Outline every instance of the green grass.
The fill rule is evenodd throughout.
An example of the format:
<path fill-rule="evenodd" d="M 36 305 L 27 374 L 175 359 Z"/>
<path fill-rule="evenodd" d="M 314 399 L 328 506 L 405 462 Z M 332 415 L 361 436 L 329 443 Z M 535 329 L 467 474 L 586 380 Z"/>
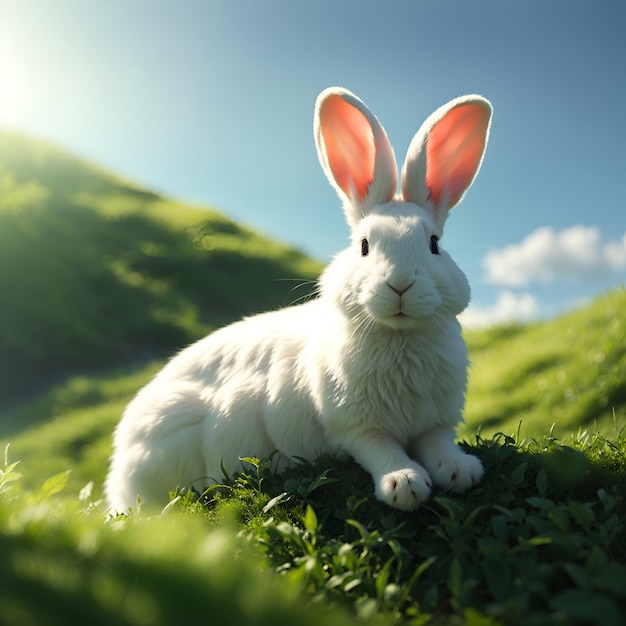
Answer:
<path fill-rule="evenodd" d="M 35 491 L 23 492 L 17 468 L 10 463 L 0 474 L 0 622 L 6 626 L 88 624 L 111 626 L 117 624 L 139 625 L 202 624 L 287 626 L 297 622 L 307 626 L 326 622 L 330 626 L 353 623 L 347 612 L 322 606 L 301 608 L 301 589 L 296 585 L 287 586 L 270 572 L 257 547 L 241 539 L 233 526 L 212 526 L 199 515 L 182 514 L 175 511 L 157 518 L 106 522 L 91 499 L 89 485 L 74 497 L 64 496 L 66 473 L 51 477 Z"/>
<path fill-rule="evenodd" d="M 222 624 L 343 623 L 510 625 L 621 624 L 626 606 L 626 505 L 626 438 L 559 441 L 550 438 L 522 446 L 502 435 L 488 442 L 479 438 L 472 448 L 488 467 L 485 482 L 467 495 L 453 497 L 438 491 L 431 501 L 414 513 L 397 512 L 372 499 L 370 477 L 357 465 L 325 458 L 275 476 L 265 460 L 243 459 L 241 472 L 197 501 L 189 495 L 177 494 L 161 516 L 146 517 L 140 512 L 106 521 L 100 505 L 93 501 L 89 485 L 73 497 L 62 495 L 68 474 L 57 474 L 33 490 L 25 492 L 16 467 L 9 463 L 0 477 L 0 624 L 50 624 L 86 621 L 107 624 L 145 624 L 202 623 L 208 616 Z"/>
<path fill-rule="evenodd" d="M 395 511 L 375 500 L 370 477 L 358 465 L 325 458 L 273 476 L 265 460 L 247 459 L 241 470 L 198 502 L 180 493 L 162 516 L 149 517 L 140 511 L 127 518 L 107 519 L 101 500 L 113 429 L 130 397 L 161 367 L 165 356 L 211 329 L 242 315 L 287 304 L 299 297 L 290 287 L 318 274 L 319 264 L 235 224 L 217 212 L 167 200 L 39 142 L 0 132 L 0 292 L 10 295 L 0 308 L 0 448 L 11 443 L 0 480 L 0 625 L 84 623 L 147 625 L 213 622 L 223 624 L 465 624 L 470 625 L 621 624 L 626 613 L 626 377 L 626 290 L 618 289 L 571 314 L 525 326 L 502 327 L 466 334 L 472 363 L 463 438 L 486 466 L 486 478 L 477 489 L 460 497 L 436 491 L 430 502 L 412 514 Z"/>
<path fill-rule="evenodd" d="M 251 542 L 260 543 L 277 572 L 289 581 L 299 581 L 311 599 L 348 606 L 361 617 L 387 616 L 397 623 L 459 623 L 556 624 L 588 623 L 619 624 L 626 606 L 626 534 L 624 524 L 626 481 L 624 473 L 625 439 L 609 442 L 601 438 L 565 445 L 551 438 L 520 447 L 510 438 L 500 437 L 490 441 L 479 440 L 473 448 L 485 463 L 489 475 L 483 485 L 463 498 L 438 492 L 432 501 L 415 513 L 400 513 L 372 500 L 370 477 L 358 466 L 325 459 L 278 477 L 268 475 L 261 464 L 252 464 L 227 492 L 208 502 L 206 515 L 220 517 L 223 508 L 236 516 Z"/>

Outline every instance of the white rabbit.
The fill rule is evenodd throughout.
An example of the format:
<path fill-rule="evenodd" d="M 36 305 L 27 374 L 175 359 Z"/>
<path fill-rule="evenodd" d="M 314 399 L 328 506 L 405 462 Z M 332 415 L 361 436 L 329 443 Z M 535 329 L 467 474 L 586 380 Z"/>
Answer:
<path fill-rule="evenodd" d="M 455 445 L 455 428 L 462 419 L 468 364 L 466 348 L 456 316 L 468 305 L 470 290 L 465 276 L 439 244 L 449 209 L 459 202 L 480 167 L 489 132 L 492 106 L 483 97 L 472 95 L 455 99 L 431 114 L 410 143 L 402 174 L 400 197 L 396 195 L 398 176 L 393 150 L 379 121 L 354 94 L 337 87 L 321 92 L 315 107 L 314 134 L 322 167 L 341 198 L 352 233 L 352 245 L 336 256 L 320 277 L 319 297 L 303 304 L 247 318 L 212 333 L 175 356 L 130 402 L 114 434 L 114 450 L 104 491 L 111 509 L 124 512 L 140 500 L 147 505 L 163 505 L 176 486 L 201 490 L 240 468 L 240 456 L 268 457 L 275 451 L 274 462 L 282 467 L 293 457 L 313 459 L 322 452 L 350 455 L 372 475 L 377 498 L 394 507 L 411 511 L 429 497 L 433 482 L 444 489 L 463 491 L 478 483 L 484 472 L 480 461 Z"/>

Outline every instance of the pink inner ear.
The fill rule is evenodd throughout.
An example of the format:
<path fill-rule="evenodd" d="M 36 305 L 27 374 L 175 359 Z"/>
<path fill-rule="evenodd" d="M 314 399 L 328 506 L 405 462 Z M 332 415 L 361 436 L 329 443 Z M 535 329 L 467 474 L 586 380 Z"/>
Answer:
<path fill-rule="evenodd" d="M 479 167 L 485 146 L 489 115 L 481 104 L 468 103 L 453 108 L 432 128 L 427 141 L 426 180 L 433 202 L 438 206 L 445 192 L 448 207 L 454 206 L 461 198 L 463 194 L 472 181 Z"/>
<path fill-rule="evenodd" d="M 339 95 L 331 95 L 323 104 L 320 111 L 320 126 L 329 166 L 337 185 L 350 198 L 355 192 L 357 201 L 363 200 L 374 177 L 375 153 L 375 143 L 371 125 L 362 112 L 346 101 Z"/>

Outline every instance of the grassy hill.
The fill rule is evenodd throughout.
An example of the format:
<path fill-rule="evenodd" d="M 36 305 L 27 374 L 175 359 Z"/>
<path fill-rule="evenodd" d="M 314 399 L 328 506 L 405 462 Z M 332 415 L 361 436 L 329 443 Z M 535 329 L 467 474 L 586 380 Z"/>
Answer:
<path fill-rule="evenodd" d="M 216 211 L 184 205 L 149 192 L 44 143 L 0 131 L 0 348 L 0 408 L 73 372 L 100 371 L 115 366 L 143 363 L 149 358 L 165 356 L 213 328 L 244 315 L 284 305 L 308 293 L 309 288 L 291 290 L 318 276 L 319 265 L 296 251 L 243 228 Z"/>
<path fill-rule="evenodd" d="M 620 288 L 607 294 L 589 305 L 550 321 L 523 326 L 510 326 L 469 333 L 467 339 L 472 361 L 466 416 L 470 431 L 480 427 L 485 434 L 500 430 L 510 434 L 520 432 L 523 437 L 536 437 L 551 431 L 560 437 L 570 433 L 600 433 L 613 437 L 626 427 L 626 289 Z"/>
<path fill-rule="evenodd" d="M 100 500 L 113 429 L 129 399 L 162 365 L 167 355 L 203 333 L 242 315 L 287 304 L 308 292 L 291 288 L 315 277 L 320 266 L 300 254 L 237 225 L 215 211 L 181 204 L 150 193 L 40 142 L 0 132 L 0 451 L 11 444 L 0 470 L 0 624 L 203 624 L 208 617 L 221 624 L 441 624 L 492 626 L 500 624 L 621 624 L 626 610 L 626 315 L 626 291 L 621 288 L 574 312 L 546 322 L 467 333 L 472 363 L 464 436 L 488 469 L 483 484 L 465 497 L 439 493 L 415 514 L 398 513 L 373 500 L 370 477 L 358 466 L 329 459 L 274 477 L 261 460 L 242 464 L 242 473 L 201 504 L 182 498 L 159 517 L 134 516 L 107 522 Z"/>

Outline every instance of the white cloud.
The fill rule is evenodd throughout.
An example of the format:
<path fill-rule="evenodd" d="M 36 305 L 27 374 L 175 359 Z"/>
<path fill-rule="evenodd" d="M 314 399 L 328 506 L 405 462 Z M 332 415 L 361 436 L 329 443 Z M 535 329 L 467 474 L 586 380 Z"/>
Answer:
<path fill-rule="evenodd" d="M 538 228 L 521 242 L 488 253 L 482 263 L 486 273 L 486 281 L 494 285 L 510 287 L 525 287 L 534 282 L 549 283 L 559 279 L 574 281 L 588 281 L 610 272 L 626 268 L 626 232 L 620 241 L 609 242 L 603 241 L 599 228 L 594 226 L 577 225 L 557 232 L 550 227 Z"/>
<path fill-rule="evenodd" d="M 477 328 L 514 321 L 525 321 L 537 315 L 539 307 L 537 299 L 531 293 L 516 293 L 506 290 L 499 293 L 496 301 L 492 306 L 486 307 L 470 306 L 457 317 L 463 326 L 469 328 Z"/>
<path fill-rule="evenodd" d="M 625 231 L 621 241 L 608 243 L 605 247 L 605 258 L 611 267 L 616 270 L 626 267 L 626 233 Z"/>

